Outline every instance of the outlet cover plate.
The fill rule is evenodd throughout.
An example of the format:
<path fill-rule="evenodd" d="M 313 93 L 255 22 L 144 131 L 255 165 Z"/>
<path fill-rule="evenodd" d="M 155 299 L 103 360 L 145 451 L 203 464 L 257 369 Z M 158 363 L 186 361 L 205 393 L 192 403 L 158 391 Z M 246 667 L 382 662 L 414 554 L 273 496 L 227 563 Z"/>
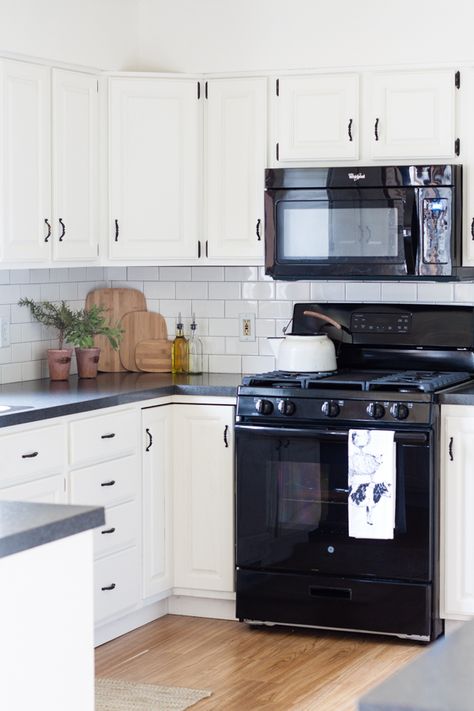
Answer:
<path fill-rule="evenodd" d="M 249 341 L 256 341 L 255 328 L 255 313 L 243 313 L 239 315 L 239 340 L 244 342 Z"/>

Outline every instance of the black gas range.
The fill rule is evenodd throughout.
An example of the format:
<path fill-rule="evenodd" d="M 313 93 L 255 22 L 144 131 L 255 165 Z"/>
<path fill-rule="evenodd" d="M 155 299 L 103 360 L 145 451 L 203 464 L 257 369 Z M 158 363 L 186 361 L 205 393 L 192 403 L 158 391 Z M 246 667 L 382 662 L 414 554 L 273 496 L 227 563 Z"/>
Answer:
<path fill-rule="evenodd" d="M 474 374 L 474 312 L 471 307 L 347 304 L 295 304 L 293 318 L 293 333 L 313 333 L 315 319 L 304 317 L 304 310 L 321 311 L 345 326 L 340 332 L 330 326 L 326 331 L 336 344 L 338 371 L 334 373 L 299 373 L 273 372 L 245 376 L 239 389 L 236 413 L 236 542 L 237 618 L 253 624 L 281 624 L 380 633 L 426 641 L 436 638 L 444 629 L 438 613 L 439 489 L 439 394 L 470 380 Z M 351 505 L 372 525 L 372 511 L 381 500 L 392 518 L 391 535 L 354 532 L 349 524 Z M 392 481 L 377 481 L 374 474 L 377 466 L 393 457 Z M 380 433 L 389 440 L 383 451 L 363 450 L 363 443 L 378 438 Z M 355 452 L 362 464 L 356 489 L 350 473 Z"/>

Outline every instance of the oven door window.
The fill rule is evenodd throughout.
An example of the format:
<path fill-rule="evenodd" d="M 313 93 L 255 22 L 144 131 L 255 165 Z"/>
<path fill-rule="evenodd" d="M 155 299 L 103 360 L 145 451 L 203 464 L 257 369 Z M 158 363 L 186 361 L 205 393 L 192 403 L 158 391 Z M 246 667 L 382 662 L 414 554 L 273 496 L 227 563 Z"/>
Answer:
<path fill-rule="evenodd" d="M 428 446 L 397 443 L 397 487 L 395 536 L 393 540 L 374 540 L 350 538 L 348 534 L 348 492 L 347 437 L 324 435 L 293 436 L 290 431 L 286 434 L 273 435 L 237 432 L 237 566 L 249 568 L 366 576 L 419 580 L 430 580 L 431 571 L 429 550 L 432 492 L 430 482 L 430 458 Z"/>
<path fill-rule="evenodd" d="M 375 190 L 357 191 L 320 189 L 312 191 L 289 191 L 275 197 L 277 243 L 276 250 L 278 263 L 307 261 L 315 263 L 326 263 L 348 261 L 355 263 L 404 263 L 403 231 L 406 225 L 404 190 Z"/>

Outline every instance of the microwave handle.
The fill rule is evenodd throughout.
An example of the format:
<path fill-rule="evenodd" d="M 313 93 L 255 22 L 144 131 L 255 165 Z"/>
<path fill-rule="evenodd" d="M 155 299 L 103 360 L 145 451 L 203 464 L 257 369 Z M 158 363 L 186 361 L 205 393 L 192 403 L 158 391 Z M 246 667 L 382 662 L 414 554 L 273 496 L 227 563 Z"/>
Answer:
<path fill-rule="evenodd" d="M 407 274 L 412 275 L 416 274 L 417 255 L 419 239 L 419 223 L 418 206 L 415 191 L 407 191 L 407 211 L 411 216 L 411 223 L 409 227 L 403 227 L 403 235 L 404 253 L 407 270 Z"/>

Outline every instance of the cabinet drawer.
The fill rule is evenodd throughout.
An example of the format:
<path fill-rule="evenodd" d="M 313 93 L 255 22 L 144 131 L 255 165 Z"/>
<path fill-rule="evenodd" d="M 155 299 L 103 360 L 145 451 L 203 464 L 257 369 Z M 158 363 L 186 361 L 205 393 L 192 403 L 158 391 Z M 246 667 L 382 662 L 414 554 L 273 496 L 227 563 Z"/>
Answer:
<path fill-rule="evenodd" d="M 139 477 L 138 460 L 136 456 L 129 456 L 124 458 L 84 468 L 71 473 L 71 503 L 85 505 L 97 505 L 108 507 L 135 498 L 137 492 Z"/>
<path fill-rule="evenodd" d="M 79 466 L 97 461 L 105 460 L 114 458 L 135 452 L 137 447 L 138 417 L 137 412 L 131 410 L 70 422 L 70 466 Z"/>
<path fill-rule="evenodd" d="M 112 616 L 128 608 L 134 607 L 140 599 L 140 586 L 139 559 L 137 547 L 133 547 L 122 552 L 108 556 L 97 561 L 94 566 L 94 589 L 95 623 Z"/>
<path fill-rule="evenodd" d="M 106 523 L 102 526 L 94 531 L 94 553 L 96 557 L 111 553 L 111 552 L 135 545 L 139 537 L 138 509 L 138 505 L 136 501 L 126 503 L 106 509 L 105 513 Z"/>
<path fill-rule="evenodd" d="M 0 437 L 0 481 L 4 482 L 8 480 L 23 480 L 51 472 L 53 473 L 62 471 L 66 460 L 66 428 L 59 425 L 30 430 L 19 433 Z"/>

